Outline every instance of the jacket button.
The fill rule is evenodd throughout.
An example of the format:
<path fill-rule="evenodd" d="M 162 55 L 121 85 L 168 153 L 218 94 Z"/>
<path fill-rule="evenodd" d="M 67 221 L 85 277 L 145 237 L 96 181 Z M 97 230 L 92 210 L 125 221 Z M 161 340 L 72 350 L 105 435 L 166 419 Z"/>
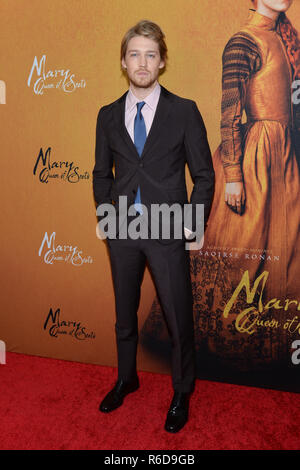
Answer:
<path fill-rule="evenodd" d="M 139 165 L 142 169 L 144 165 L 143 166 L 143 162 L 140 162 Z"/>

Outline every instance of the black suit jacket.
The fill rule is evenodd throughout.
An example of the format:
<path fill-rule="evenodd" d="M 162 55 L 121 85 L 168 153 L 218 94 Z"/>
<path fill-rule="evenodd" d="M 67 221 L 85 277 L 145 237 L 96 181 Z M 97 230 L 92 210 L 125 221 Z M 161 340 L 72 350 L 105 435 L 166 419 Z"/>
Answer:
<path fill-rule="evenodd" d="M 129 205 L 133 204 L 138 186 L 141 188 L 141 202 L 150 209 L 150 205 L 154 203 L 159 204 L 188 203 L 185 176 L 185 166 L 187 162 L 194 185 L 190 201 L 193 205 L 198 204 L 205 204 L 205 223 L 208 218 L 212 201 L 214 189 L 214 173 L 205 125 L 195 102 L 181 98 L 161 87 L 161 92 L 155 116 L 141 156 L 140 157 L 125 126 L 125 108 L 126 92 L 120 99 L 100 109 L 97 120 L 96 139 L 96 159 L 93 174 L 93 182 L 94 196 L 97 206 L 103 203 L 109 203 L 118 204 L 118 196 L 127 196 Z M 195 230 L 195 221 L 193 218 L 193 226 L 188 228 Z M 115 166 L 115 174 L 112 173 Z"/>

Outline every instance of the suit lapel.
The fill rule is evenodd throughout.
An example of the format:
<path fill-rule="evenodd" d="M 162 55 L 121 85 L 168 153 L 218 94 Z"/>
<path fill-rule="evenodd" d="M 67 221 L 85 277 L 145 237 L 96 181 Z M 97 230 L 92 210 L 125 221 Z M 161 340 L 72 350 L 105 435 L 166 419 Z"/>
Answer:
<path fill-rule="evenodd" d="M 114 107 L 114 111 L 113 111 L 116 127 L 120 134 L 123 139 L 127 145 L 129 149 L 131 154 L 133 153 L 136 157 L 136 158 L 140 159 L 140 157 L 134 144 L 126 128 L 125 123 L 125 106 L 127 91 L 116 103 Z"/>
<path fill-rule="evenodd" d="M 117 101 L 114 107 L 114 118 L 116 127 L 129 149 L 131 154 L 132 152 L 138 160 L 143 159 L 149 152 L 159 137 L 163 123 L 167 117 L 170 110 L 171 98 L 171 94 L 162 86 L 159 100 L 152 125 L 146 140 L 144 148 L 141 156 L 140 157 L 135 146 L 125 126 L 125 105 L 127 92 Z"/>

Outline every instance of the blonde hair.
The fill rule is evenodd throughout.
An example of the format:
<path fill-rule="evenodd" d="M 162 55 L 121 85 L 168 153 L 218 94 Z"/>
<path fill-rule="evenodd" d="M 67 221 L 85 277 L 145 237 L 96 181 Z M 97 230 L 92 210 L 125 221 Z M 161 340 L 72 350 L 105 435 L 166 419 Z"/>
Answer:
<path fill-rule="evenodd" d="M 165 36 L 162 30 L 157 24 L 147 20 L 141 20 L 134 26 L 127 31 L 122 40 L 121 45 L 121 61 L 125 57 L 129 41 L 134 37 L 139 36 L 143 36 L 150 39 L 154 40 L 158 45 L 161 59 L 166 63 L 167 57 L 167 48 L 165 40 Z"/>

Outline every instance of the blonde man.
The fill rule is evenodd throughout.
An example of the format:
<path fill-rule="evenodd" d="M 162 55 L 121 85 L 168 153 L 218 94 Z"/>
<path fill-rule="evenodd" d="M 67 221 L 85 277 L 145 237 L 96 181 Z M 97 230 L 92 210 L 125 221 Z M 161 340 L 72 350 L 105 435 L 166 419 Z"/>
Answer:
<path fill-rule="evenodd" d="M 204 204 L 207 220 L 214 189 L 214 174 L 205 126 L 195 102 L 178 97 L 159 85 L 158 78 L 166 65 L 167 51 L 164 35 L 159 26 L 152 22 L 144 20 L 138 23 L 125 34 L 121 47 L 121 63 L 129 82 L 129 90 L 117 101 L 101 108 L 98 116 L 96 139 L 96 161 L 93 173 L 94 197 L 99 210 L 101 204 L 114 202 L 118 220 L 119 196 L 127 196 L 128 205 L 134 205 L 136 213 L 132 218 L 141 216 L 154 204 L 188 204 L 185 177 L 185 164 L 188 164 L 194 183 L 194 187 L 191 199 L 192 204 Z M 151 270 L 172 339 L 172 379 L 174 394 L 164 428 L 169 432 L 178 432 L 188 420 L 189 396 L 193 389 L 195 377 L 195 362 L 192 305 L 192 291 L 189 270 L 189 257 L 185 247 L 184 231 L 182 226 L 182 238 L 171 237 L 167 240 L 160 236 L 156 239 L 108 238 L 108 243 L 116 301 L 116 334 L 118 357 L 118 380 L 113 388 L 105 397 L 100 405 L 101 412 L 109 412 L 121 406 L 126 395 L 138 389 L 139 385 L 136 367 L 136 356 L 138 340 L 137 312 L 140 298 L 140 289 L 146 262 Z M 115 165 L 115 177 L 111 170 Z"/>

